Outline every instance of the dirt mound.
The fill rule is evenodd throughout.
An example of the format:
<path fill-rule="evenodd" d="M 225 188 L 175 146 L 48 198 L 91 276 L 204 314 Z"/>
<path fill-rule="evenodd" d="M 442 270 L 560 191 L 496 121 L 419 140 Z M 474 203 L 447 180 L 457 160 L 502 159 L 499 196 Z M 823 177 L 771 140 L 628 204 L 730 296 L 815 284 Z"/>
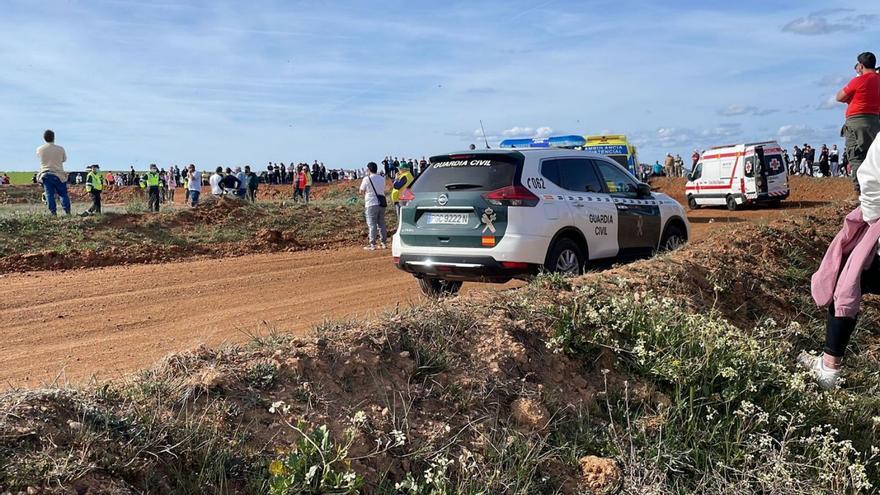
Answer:
<path fill-rule="evenodd" d="M 789 354 L 777 351 L 799 337 L 796 332 L 748 335 L 768 317 L 806 324 L 821 313 L 802 304 L 812 271 L 845 209 L 822 209 L 818 216 L 744 228 L 734 236 L 697 242 L 677 252 L 571 281 L 551 276 L 518 290 L 441 301 L 389 314 L 381 321 L 322 325 L 308 339 L 270 333 L 246 347 L 200 348 L 171 356 L 127 384 L 109 384 L 82 391 L 11 393 L 0 396 L 0 450 L 8 487 L 46 486 L 50 479 L 64 487 L 98 474 L 133 491 L 181 491 L 187 486 L 248 492 L 255 479 L 291 483 L 316 460 L 343 452 L 341 461 L 320 463 L 335 482 L 364 480 L 368 494 L 393 485 L 423 487 L 414 494 L 445 485 L 438 493 L 470 492 L 470 481 L 487 493 L 505 493 L 514 485 L 523 493 L 536 491 L 578 493 L 571 481 L 596 493 L 611 493 L 627 475 L 634 493 L 659 486 L 698 486 L 695 464 L 745 444 L 747 436 L 764 434 L 750 419 L 741 430 L 732 412 L 744 402 L 770 408 L 781 394 L 790 398 L 773 414 L 793 414 L 792 407 L 811 407 L 819 402 L 802 381 L 784 381 Z M 871 413 L 828 424 L 870 437 Z M 685 331 L 726 331 L 716 340 L 677 341 Z M 671 454 L 669 441 L 691 425 L 697 430 Z M 809 409 L 819 423 L 841 418 L 838 410 Z M 711 454 L 690 455 L 703 436 L 710 441 Z M 714 446 L 714 436 L 733 430 L 731 442 Z M 796 474 L 808 486 L 819 479 L 813 474 Z M 68 459 L 60 473 L 48 459 Z M 739 450 L 724 462 L 746 463 Z M 644 427 L 621 441 L 620 430 Z M 729 363 L 701 362 L 705 353 Z M 630 414 L 644 413 L 643 417 L 621 419 L 616 410 Z M 875 439 L 863 438 L 855 443 L 861 450 Z M 327 444 L 327 450 L 314 455 L 314 446 Z M 773 432 L 789 440 L 790 429 Z M 759 360 L 774 354 L 773 366 Z M 735 472 L 754 472 L 736 463 Z M 717 316 L 740 326 L 731 329 Z M 711 421 L 727 421 L 713 430 Z M 644 307 L 660 313 L 637 313 Z"/>

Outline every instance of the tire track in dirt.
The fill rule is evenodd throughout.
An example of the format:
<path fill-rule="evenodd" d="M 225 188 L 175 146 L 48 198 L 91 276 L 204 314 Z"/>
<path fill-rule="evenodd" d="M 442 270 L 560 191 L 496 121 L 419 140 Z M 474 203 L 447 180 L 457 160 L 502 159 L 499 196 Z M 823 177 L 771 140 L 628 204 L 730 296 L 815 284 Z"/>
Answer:
<path fill-rule="evenodd" d="M 325 320 L 370 317 L 396 305 L 407 307 L 421 298 L 414 278 L 393 268 L 388 251 L 371 252 L 350 248 L 328 251 L 256 255 L 218 260 L 203 260 L 153 265 L 138 265 L 60 272 L 38 272 L 2 275 L 0 287 L 0 338 L 0 388 L 37 384 L 56 379 L 78 381 L 91 377 L 110 378 L 147 366 L 169 352 L 195 347 L 201 344 L 217 345 L 227 341 L 244 341 L 251 334 L 272 331 L 303 332 Z"/>

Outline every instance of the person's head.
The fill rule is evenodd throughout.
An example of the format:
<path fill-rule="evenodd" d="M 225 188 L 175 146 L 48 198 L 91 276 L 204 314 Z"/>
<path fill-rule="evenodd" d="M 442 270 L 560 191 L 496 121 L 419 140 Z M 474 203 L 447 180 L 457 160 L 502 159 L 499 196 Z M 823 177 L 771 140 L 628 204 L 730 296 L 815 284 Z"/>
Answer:
<path fill-rule="evenodd" d="M 376 163 L 374 162 L 368 162 L 367 167 L 368 171 L 373 174 L 377 173 L 378 167 Z"/>
<path fill-rule="evenodd" d="M 877 63 L 876 56 L 871 52 L 862 52 L 857 58 L 857 62 L 854 68 L 859 74 L 867 72 L 872 72 L 876 71 L 877 67 Z"/>
<path fill-rule="evenodd" d="M 225 171 L 227 175 L 232 173 L 232 169 L 229 167 L 227 167 Z"/>
<path fill-rule="evenodd" d="M 195 165 L 193 164 L 189 164 L 188 166 L 188 170 L 191 171 L 195 171 Z"/>
<path fill-rule="evenodd" d="M 219 166 L 218 166 L 215 171 L 216 174 L 222 174 L 223 172 L 223 168 Z"/>
<path fill-rule="evenodd" d="M 92 171 L 96 171 L 95 172 L 99 170 L 99 165 L 97 164 L 92 164 L 91 167 Z"/>
<path fill-rule="evenodd" d="M 832 149 L 837 149 L 837 145 L 835 143 L 833 146 L 832 144 Z"/>
<path fill-rule="evenodd" d="M 244 168 L 245 173 L 251 173 L 251 169 L 249 165 L 246 165 Z"/>
<path fill-rule="evenodd" d="M 241 167 L 240 166 L 236 166 L 234 170 L 235 170 L 236 173 L 238 173 L 242 171 Z"/>
<path fill-rule="evenodd" d="M 54 143 L 55 139 L 55 135 L 54 131 L 50 130 L 45 130 L 43 136 L 45 142 L 50 143 Z"/>
<path fill-rule="evenodd" d="M 158 171 L 158 168 L 156 164 L 150 164 L 149 168 L 151 172 L 155 172 L 154 173 Z"/>

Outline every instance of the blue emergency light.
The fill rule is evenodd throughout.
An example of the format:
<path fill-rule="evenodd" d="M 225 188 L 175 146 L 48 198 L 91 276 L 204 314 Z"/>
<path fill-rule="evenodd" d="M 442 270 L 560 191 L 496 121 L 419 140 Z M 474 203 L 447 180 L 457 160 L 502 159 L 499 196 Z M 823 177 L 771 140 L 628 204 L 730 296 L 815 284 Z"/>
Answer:
<path fill-rule="evenodd" d="M 500 144 L 500 148 L 506 148 L 510 149 L 521 148 L 571 148 L 582 147 L 586 144 L 586 140 L 582 136 L 574 135 L 568 135 L 566 136 L 557 136 L 546 138 L 529 138 L 509 139 L 503 140 Z"/>

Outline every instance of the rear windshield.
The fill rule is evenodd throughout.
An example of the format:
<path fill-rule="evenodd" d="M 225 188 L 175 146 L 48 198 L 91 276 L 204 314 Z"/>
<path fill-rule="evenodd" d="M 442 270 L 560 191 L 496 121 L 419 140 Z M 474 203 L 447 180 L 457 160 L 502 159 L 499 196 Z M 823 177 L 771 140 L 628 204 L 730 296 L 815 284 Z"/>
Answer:
<path fill-rule="evenodd" d="M 512 185 L 514 181 L 518 164 L 522 161 L 515 156 L 503 155 L 473 154 L 475 155 L 446 155 L 431 157 L 430 166 L 415 182 L 412 187 L 413 193 L 424 192 L 469 191 L 491 191 Z"/>

